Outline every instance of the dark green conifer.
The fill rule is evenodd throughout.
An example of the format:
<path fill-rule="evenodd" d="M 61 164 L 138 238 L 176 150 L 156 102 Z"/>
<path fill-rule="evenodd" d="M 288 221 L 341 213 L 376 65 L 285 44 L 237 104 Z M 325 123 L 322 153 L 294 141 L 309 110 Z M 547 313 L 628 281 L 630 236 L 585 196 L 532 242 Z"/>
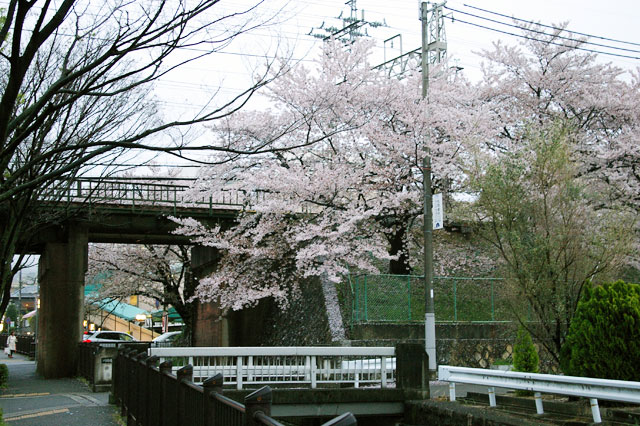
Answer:
<path fill-rule="evenodd" d="M 582 299 L 579 304 L 561 352 L 561 366 L 564 373 L 568 375 L 635 381 L 640 381 L 640 285 L 619 281 L 585 289 Z"/>

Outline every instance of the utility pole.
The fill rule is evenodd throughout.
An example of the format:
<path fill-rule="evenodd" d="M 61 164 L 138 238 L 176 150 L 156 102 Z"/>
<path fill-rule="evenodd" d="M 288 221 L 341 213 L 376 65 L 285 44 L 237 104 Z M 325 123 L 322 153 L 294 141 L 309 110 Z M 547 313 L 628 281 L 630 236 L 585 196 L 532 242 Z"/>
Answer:
<path fill-rule="evenodd" d="M 429 152 L 429 134 L 424 137 L 424 145 L 425 155 L 423 159 L 424 222 L 423 226 L 424 244 L 423 259 L 424 263 L 425 305 L 425 348 L 429 361 L 429 370 L 431 378 L 436 378 L 436 362 L 435 315 L 433 281 L 433 231 L 431 177 L 431 160 Z M 429 11 L 429 2 L 421 2 L 420 16 L 422 31 L 421 63 L 422 73 L 422 98 L 428 101 L 429 81 L 429 69 L 430 63 L 440 63 L 446 53 L 446 42 L 444 38 L 444 21 L 442 11 L 443 4 L 437 4 Z"/>

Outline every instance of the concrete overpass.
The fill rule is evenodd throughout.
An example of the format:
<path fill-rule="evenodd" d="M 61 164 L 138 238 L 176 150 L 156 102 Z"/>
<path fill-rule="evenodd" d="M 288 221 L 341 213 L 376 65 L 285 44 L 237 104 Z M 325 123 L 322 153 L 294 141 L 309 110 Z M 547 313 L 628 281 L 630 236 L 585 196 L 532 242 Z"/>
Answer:
<path fill-rule="evenodd" d="M 50 199 L 41 200 L 39 210 L 51 212 L 51 217 L 64 217 L 65 220 L 46 223 L 37 235 L 29 239 L 20 249 L 27 252 L 40 254 L 39 269 L 40 297 L 41 301 L 38 320 L 37 371 L 46 378 L 68 377 L 76 375 L 76 347 L 82 336 L 84 281 L 88 260 L 88 243 L 165 244 L 191 244 L 187 237 L 171 234 L 176 226 L 168 217 L 194 217 L 213 225 L 231 226 L 239 212 L 248 204 L 248 198 L 243 194 L 222 190 L 218 199 L 209 198 L 196 202 L 185 202 L 184 195 L 189 186 L 183 184 L 159 183 L 157 179 L 146 181 L 142 179 L 75 180 L 71 185 L 67 182 L 60 184 L 60 190 Z"/>

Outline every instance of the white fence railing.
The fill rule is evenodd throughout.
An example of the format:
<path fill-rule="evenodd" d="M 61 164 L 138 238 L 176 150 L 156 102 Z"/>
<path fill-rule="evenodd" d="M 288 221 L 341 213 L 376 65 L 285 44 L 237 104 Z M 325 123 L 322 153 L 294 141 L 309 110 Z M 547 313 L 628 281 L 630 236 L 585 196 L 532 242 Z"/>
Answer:
<path fill-rule="evenodd" d="M 536 409 L 538 414 L 544 414 L 541 394 L 544 393 L 583 397 L 590 399 L 593 418 L 595 423 L 601 423 L 601 418 L 598 403 L 598 399 L 635 403 L 640 405 L 640 382 L 613 380 L 593 378 L 544 374 L 518 372 L 447 366 L 439 366 L 438 379 L 449 382 L 450 400 L 455 402 L 455 383 L 482 385 L 488 387 L 490 406 L 496 406 L 495 387 L 503 388 L 533 391 L 535 396 Z"/>
<path fill-rule="evenodd" d="M 175 347 L 171 348 L 150 348 L 148 353 L 159 357 L 161 361 L 172 360 L 174 371 L 187 364 L 193 365 L 193 383 L 199 383 L 220 372 L 224 375 L 225 384 L 234 384 L 237 389 L 242 389 L 244 385 L 267 384 L 305 385 L 315 388 L 320 384 L 329 383 L 348 383 L 355 387 L 366 386 L 376 386 L 387 387 L 395 383 L 396 369 L 395 348 L 391 347 Z"/>

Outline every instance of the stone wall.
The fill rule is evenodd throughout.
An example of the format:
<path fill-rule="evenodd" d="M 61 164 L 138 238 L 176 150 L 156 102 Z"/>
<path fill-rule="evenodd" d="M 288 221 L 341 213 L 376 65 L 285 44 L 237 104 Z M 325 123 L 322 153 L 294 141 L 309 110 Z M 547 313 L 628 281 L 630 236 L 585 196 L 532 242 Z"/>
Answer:
<path fill-rule="evenodd" d="M 436 327 L 436 341 L 437 365 L 445 365 L 462 366 L 476 368 L 488 368 L 499 360 L 508 362 L 512 360 L 513 346 L 517 332 L 517 325 L 510 323 L 438 323 Z M 369 323 L 353 326 L 350 331 L 351 345 L 380 346 L 394 346 L 399 342 L 414 342 L 424 344 L 424 324 L 412 323 L 403 324 L 383 323 Z M 541 372 L 550 373 L 558 371 L 551 357 L 539 343 L 534 343 L 540 357 L 540 366 Z"/>
<path fill-rule="evenodd" d="M 288 309 L 282 310 L 274 304 L 265 319 L 264 333 L 261 337 L 259 344 L 265 346 L 294 346 L 331 345 L 331 337 L 324 297 L 320 281 L 316 279 L 311 279 L 301 285 L 299 297 L 291 301 Z"/>

